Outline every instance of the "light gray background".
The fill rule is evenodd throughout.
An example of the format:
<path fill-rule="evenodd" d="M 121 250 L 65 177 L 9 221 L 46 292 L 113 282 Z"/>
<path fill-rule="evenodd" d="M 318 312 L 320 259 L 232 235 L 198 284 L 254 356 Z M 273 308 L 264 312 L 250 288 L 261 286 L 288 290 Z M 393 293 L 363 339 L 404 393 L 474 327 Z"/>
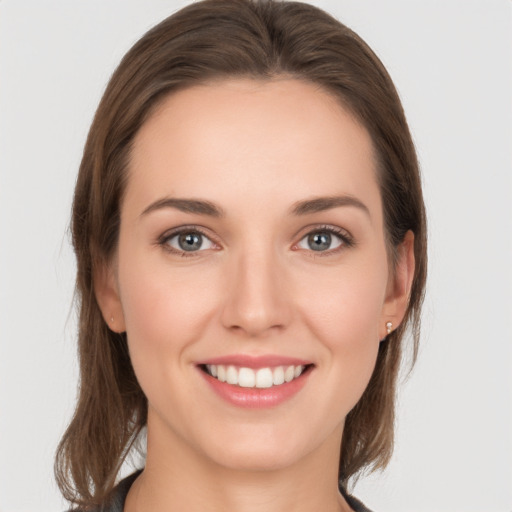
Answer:
<path fill-rule="evenodd" d="M 334 14 L 364 37 L 386 64 L 401 94 L 421 159 L 430 225 L 430 273 L 420 360 L 413 375 L 403 387 L 400 401 L 396 453 L 387 472 L 359 482 L 355 491 L 375 512 L 512 512 L 512 155 L 512 1 L 506 0 L 327 0 L 313 2 Z M 76 387 L 75 318 L 71 305 L 75 267 L 67 233 L 73 184 L 87 130 L 107 80 L 123 54 L 147 29 L 187 2 L 156 0 L 61 0 L 0 0 L 0 512 L 57 511 L 65 509 L 52 478 L 52 455 L 72 411 Z"/>

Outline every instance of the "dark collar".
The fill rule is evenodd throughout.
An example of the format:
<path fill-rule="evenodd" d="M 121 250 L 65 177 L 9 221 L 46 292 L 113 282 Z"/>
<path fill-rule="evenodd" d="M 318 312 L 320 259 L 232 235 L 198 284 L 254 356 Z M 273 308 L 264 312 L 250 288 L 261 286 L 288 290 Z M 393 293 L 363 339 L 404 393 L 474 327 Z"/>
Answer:
<path fill-rule="evenodd" d="M 119 482 L 110 495 L 109 499 L 103 504 L 95 508 L 90 512 L 123 512 L 125 501 L 130 488 L 134 481 L 140 474 L 143 470 L 139 470 Z M 365 507 L 363 503 L 347 493 L 345 489 L 340 485 L 340 491 L 354 512 L 372 512 Z"/>

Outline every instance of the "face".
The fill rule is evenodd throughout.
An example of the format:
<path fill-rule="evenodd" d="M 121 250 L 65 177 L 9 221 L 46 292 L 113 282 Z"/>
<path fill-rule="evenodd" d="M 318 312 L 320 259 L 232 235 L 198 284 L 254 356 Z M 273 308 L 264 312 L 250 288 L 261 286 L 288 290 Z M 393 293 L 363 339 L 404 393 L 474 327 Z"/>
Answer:
<path fill-rule="evenodd" d="M 289 466 L 320 453 L 338 453 L 345 417 L 361 397 L 373 371 L 380 340 L 386 336 L 386 322 L 399 323 L 404 308 L 399 273 L 390 272 L 385 242 L 382 207 L 371 140 L 365 129 L 332 97 L 312 84 L 286 79 L 273 81 L 232 80 L 190 88 L 169 96 L 136 135 L 122 207 L 118 253 L 96 288 L 101 309 L 114 330 L 126 331 L 133 366 L 149 404 L 147 454 L 172 450 L 227 468 L 274 469 Z"/>

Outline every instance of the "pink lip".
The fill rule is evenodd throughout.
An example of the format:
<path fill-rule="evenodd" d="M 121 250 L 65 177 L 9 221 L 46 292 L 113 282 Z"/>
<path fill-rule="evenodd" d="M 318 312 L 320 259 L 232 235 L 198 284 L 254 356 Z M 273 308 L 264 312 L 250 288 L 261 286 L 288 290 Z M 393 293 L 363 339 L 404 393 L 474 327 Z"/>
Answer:
<path fill-rule="evenodd" d="M 256 369 L 267 367 L 288 366 L 297 366 L 301 365 L 305 366 L 311 364 L 311 361 L 295 358 L 277 355 L 269 355 L 255 356 L 240 354 L 233 354 L 200 361 L 196 364 L 201 365 L 220 365 L 242 367 Z"/>
<path fill-rule="evenodd" d="M 213 391 L 224 400 L 231 404 L 241 408 L 256 409 L 271 408 L 279 405 L 295 396 L 304 387 L 311 372 L 311 368 L 307 369 L 304 373 L 290 382 L 268 388 L 246 388 L 220 381 L 207 373 L 198 367 L 200 373 Z"/>

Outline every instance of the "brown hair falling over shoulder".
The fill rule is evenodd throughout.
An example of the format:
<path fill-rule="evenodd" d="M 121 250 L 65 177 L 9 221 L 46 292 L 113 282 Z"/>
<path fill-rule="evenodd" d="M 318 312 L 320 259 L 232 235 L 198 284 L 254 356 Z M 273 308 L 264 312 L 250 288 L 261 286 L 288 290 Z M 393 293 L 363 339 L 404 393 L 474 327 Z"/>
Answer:
<path fill-rule="evenodd" d="M 279 76 L 293 77 L 316 84 L 336 97 L 366 128 L 371 136 L 378 162 L 378 180 L 382 196 L 388 251 L 392 260 L 408 229 L 414 232 L 415 273 L 407 312 L 403 323 L 380 344 L 378 359 L 371 381 L 359 402 L 346 418 L 339 473 L 343 485 L 362 470 L 385 467 L 392 453 L 396 386 L 407 329 L 412 333 L 411 354 L 416 357 L 426 272 L 426 222 L 416 153 L 398 95 L 385 68 L 369 47 L 352 31 L 318 8 L 303 3 L 248 0 L 207 0 L 192 4 L 166 19 L 143 36 L 125 56 L 109 82 L 98 108 L 87 139 L 76 185 L 72 218 L 73 242 L 78 264 L 76 288 L 79 311 L 78 344 L 80 367 L 79 396 L 74 416 L 59 445 L 55 466 L 57 481 L 65 498 L 75 504 L 86 507 L 103 501 L 114 485 L 121 465 L 146 423 L 147 402 L 132 370 L 125 335 L 112 332 L 103 319 L 94 294 L 94 274 L 101 263 L 110 261 L 116 249 L 120 220 L 120 206 L 123 196 L 132 141 L 143 123 L 164 97 L 188 86 L 228 77 L 245 77 L 269 80 Z"/>

